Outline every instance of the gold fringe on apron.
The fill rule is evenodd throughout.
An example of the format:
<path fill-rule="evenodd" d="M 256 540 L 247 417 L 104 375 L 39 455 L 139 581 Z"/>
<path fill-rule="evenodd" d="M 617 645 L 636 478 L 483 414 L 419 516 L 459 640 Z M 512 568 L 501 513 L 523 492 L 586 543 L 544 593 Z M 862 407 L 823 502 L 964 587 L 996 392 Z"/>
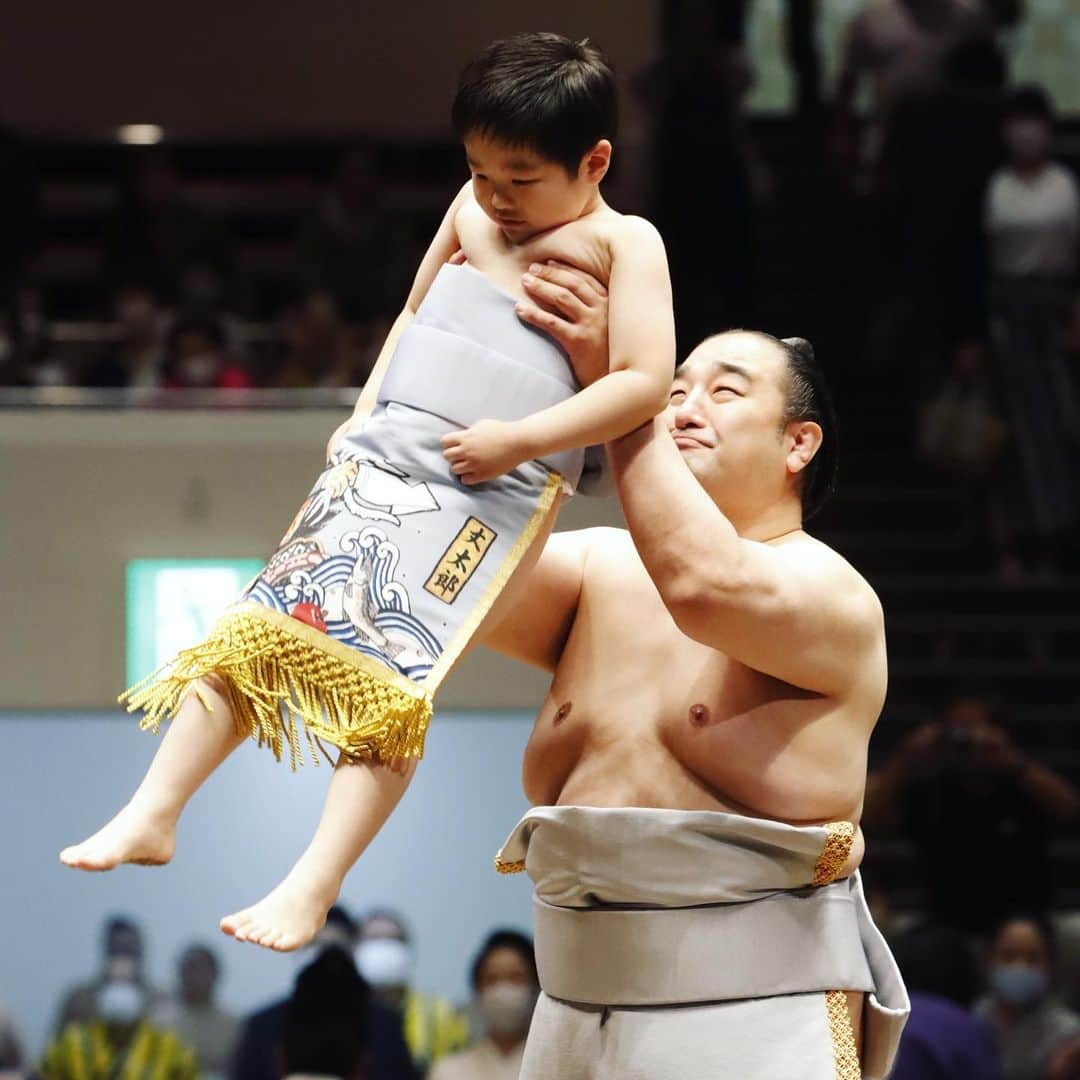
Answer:
<path fill-rule="evenodd" d="M 238 731 L 269 747 L 280 762 L 286 744 L 293 769 L 305 759 L 299 733 L 302 726 L 313 762 L 317 764 L 316 744 L 331 743 L 356 760 L 421 758 L 433 708 L 429 691 L 296 619 L 248 602 L 222 616 L 203 643 L 179 653 L 175 660 L 129 689 L 119 699 L 130 711 L 146 710 L 140 728 L 157 733 L 163 720 L 174 718 L 189 690 L 198 693 L 205 708 L 210 708 L 196 681 L 213 676 L 220 677 Z"/>

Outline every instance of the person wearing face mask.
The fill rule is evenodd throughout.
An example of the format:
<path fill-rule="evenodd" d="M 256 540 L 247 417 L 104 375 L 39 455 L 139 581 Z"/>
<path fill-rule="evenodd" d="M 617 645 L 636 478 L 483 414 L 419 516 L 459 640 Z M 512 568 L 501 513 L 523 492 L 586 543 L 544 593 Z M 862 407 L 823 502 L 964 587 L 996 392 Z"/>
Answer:
<path fill-rule="evenodd" d="M 405 1039 L 416 1067 L 423 1072 L 439 1059 L 463 1049 L 468 1043 L 468 1022 L 447 1000 L 421 992 L 413 987 L 414 955 L 410 935 L 402 918 L 393 912 L 378 910 L 369 913 L 362 922 L 355 958 L 360 973 L 373 988 L 378 999 L 400 1015 Z"/>
<path fill-rule="evenodd" d="M 491 934 L 480 949 L 472 968 L 472 982 L 476 1009 L 485 1030 L 485 1036 L 467 1051 L 444 1058 L 434 1066 L 427 1080 L 518 1080 L 526 1038 L 539 992 L 539 983 L 533 946 L 529 937 L 511 930 L 497 930 Z"/>
<path fill-rule="evenodd" d="M 168 357 L 165 384 L 168 388 L 183 389 L 246 389 L 254 385 L 250 373 L 227 353 L 225 333 L 220 323 L 213 320 L 179 321 L 169 334 Z"/>
<path fill-rule="evenodd" d="M 143 993 L 148 1008 L 156 1007 L 163 1001 L 163 994 L 148 984 L 144 973 L 143 960 L 144 951 L 141 932 L 137 924 L 123 916 L 114 916 L 107 921 L 104 929 L 102 966 L 100 974 L 94 980 L 74 986 L 64 997 L 53 1032 L 58 1035 L 72 1023 L 81 1022 L 88 1023 L 101 1018 L 100 997 L 105 988 L 111 984 L 133 982 Z"/>
<path fill-rule="evenodd" d="M 280 1080 L 280 1052 L 286 1039 L 289 999 L 285 998 L 263 1007 L 247 1018 L 240 1033 L 227 1073 L 228 1080 Z M 399 1012 L 382 1003 L 365 987 L 362 1009 L 356 1023 L 367 1031 L 369 1075 L 380 1080 L 419 1080 L 405 1041 Z M 341 905 L 335 905 L 328 914 L 326 923 L 310 947 L 294 954 L 297 974 L 302 973 L 327 953 L 337 952 L 351 956 L 356 944 L 358 927 L 355 921 Z"/>
<path fill-rule="evenodd" d="M 80 384 L 92 387 L 155 387 L 161 385 L 165 360 L 163 325 L 165 321 L 157 292 L 148 281 L 135 279 L 120 285 L 113 298 L 113 319 L 121 337 L 115 347 L 92 360 L 82 368 Z"/>
<path fill-rule="evenodd" d="M 199 1072 L 205 1077 L 219 1077 L 225 1072 L 238 1032 L 238 1018 L 215 1003 L 215 990 L 219 975 L 219 964 L 216 954 L 204 945 L 193 945 L 185 950 L 179 963 L 179 992 L 176 998 L 164 1004 L 154 1012 L 153 1019 L 159 1026 L 172 1031 L 195 1051 Z"/>
<path fill-rule="evenodd" d="M 1054 966 L 1054 937 L 1049 923 L 1040 916 L 1015 915 L 1003 921 L 991 939 L 988 974 L 989 993 L 976 1004 L 975 1011 L 991 1027 L 1001 1055 L 1003 1080 L 1043 1080 L 1049 1060 L 1056 1048 L 1066 1040 L 1080 1034 L 1080 1017 L 1059 1003 L 1052 994 Z"/>
<path fill-rule="evenodd" d="M 97 993 L 98 1018 L 89 1022 L 74 1022 L 68 1025 L 47 1049 L 38 1070 L 41 1080 L 139 1080 L 149 1075 L 162 1080 L 195 1080 L 199 1075 L 194 1053 L 171 1032 L 156 1026 L 147 1019 L 147 993 L 132 973 L 107 977 Z"/>
<path fill-rule="evenodd" d="M 1060 573 L 1080 514 L 1080 484 L 1075 464 L 1080 418 L 1080 405 L 1066 358 L 1066 335 L 1076 290 L 1077 252 L 1080 239 L 1080 187 L 1071 171 L 1052 157 L 1054 116 L 1051 100 L 1042 87 L 1026 86 L 1015 90 L 1005 110 L 1003 135 L 1009 159 L 990 181 L 983 214 L 990 264 L 988 303 L 991 377 L 1012 432 L 1012 450 L 997 475 L 990 496 L 991 523 L 998 543 L 1001 574 L 1012 581 L 1031 569 L 1047 577 Z"/>

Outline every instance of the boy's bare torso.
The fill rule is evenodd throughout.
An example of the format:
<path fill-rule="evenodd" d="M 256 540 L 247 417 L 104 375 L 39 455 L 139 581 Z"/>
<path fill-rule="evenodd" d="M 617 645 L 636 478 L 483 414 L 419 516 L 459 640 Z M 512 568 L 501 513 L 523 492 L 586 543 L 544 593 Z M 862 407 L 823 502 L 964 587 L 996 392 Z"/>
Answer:
<path fill-rule="evenodd" d="M 499 288 L 521 299 L 526 299 L 521 283 L 521 277 L 531 264 L 554 260 L 565 262 L 589 273 L 606 285 L 611 275 L 612 259 L 611 238 L 625 217 L 605 205 L 583 217 L 534 236 L 520 244 L 511 243 L 471 196 L 462 205 L 455 218 L 455 227 L 462 250 L 469 264 Z"/>
<path fill-rule="evenodd" d="M 526 795 L 535 804 L 656 807 L 734 812 L 803 824 L 843 820 L 858 822 L 862 808 L 868 739 L 879 709 L 882 686 L 872 670 L 846 700 L 807 692 L 753 670 L 685 636 L 674 624 L 625 531 L 589 529 L 580 600 L 548 696 L 538 717 L 525 754 L 523 778 Z M 848 862 L 852 868 L 862 859 L 861 831 Z"/>

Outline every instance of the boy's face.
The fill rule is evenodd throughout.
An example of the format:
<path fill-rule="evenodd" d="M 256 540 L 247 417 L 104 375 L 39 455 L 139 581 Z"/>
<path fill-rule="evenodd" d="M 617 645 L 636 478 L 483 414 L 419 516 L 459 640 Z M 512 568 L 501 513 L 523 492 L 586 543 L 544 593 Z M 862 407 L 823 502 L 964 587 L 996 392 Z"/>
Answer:
<path fill-rule="evenodd" d="M 543 157 L 531 148 L 510 145 L 475 131 L 464 138 L 467 160 L 472 174 L 474 196 L 484 211 L 499 227 L 510 242 L 520 244 L 532 236 L 576 219 L 585 211 L 606 168 L 606 160 L 600 173 L 592 163 L 595 151 L 585 155 L 576 175 L 571 177 L 561 165 Z"/>

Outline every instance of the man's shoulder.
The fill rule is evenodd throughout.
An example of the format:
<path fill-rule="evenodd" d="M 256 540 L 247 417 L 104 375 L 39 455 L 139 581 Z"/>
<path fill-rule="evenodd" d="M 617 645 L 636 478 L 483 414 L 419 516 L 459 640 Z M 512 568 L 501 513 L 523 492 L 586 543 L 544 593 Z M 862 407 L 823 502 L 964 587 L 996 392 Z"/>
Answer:
<path fill-rule="evenodd" d="M 867 579 L 839 552 L 823 541 L 802 531 L 783 546 L 803 570 L 811 573 L 819 580 L 834 590 L 852 607 L 857 607 L 868 616 L 879 617 L 882 609 L 879 597 Z"/>
<path fill-rule="evenodd" d="M 633 542 L 628 529 L 609 526 L 594 526 L 585 528 L 554 534 L 566 543 L 572 545 L 586 556 L 601 554 L 612 555 L 633 549 Z"/>

